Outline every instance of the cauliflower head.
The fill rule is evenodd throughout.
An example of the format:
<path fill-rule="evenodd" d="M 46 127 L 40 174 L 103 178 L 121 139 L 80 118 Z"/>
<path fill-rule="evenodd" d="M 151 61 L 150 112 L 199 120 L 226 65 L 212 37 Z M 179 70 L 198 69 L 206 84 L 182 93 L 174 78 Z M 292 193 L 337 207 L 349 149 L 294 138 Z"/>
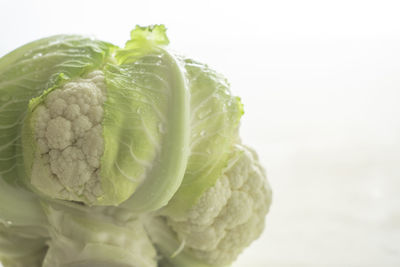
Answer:
<path fill-rule="evenodd" d="M 131 38 L 123 48 L 91 38 L 75 35 L 59 35 L 32 42 L 13 51 L 0 59 L 0 259 L 5 267 L 89 267 L 93 266 L 138 267 L 173 266 L 180 267 L 207 267 L 228 266 L 234 262 L 240 253 L 261 235 L 271 202 L 271 191 L 264 171 L 254 150 L 244 145 L 239 136 L 239 127 L 243 109 L 240 99 L 232 94 L 227 79 L 207 65 L 170 51 L 164 25 L 137 27 L 131 32 Z"/>

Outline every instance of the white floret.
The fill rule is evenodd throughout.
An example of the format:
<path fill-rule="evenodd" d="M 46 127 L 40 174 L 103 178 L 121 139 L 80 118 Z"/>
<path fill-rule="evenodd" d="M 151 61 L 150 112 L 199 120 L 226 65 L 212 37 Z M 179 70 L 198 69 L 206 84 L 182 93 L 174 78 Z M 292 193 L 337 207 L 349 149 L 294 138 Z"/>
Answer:
<path fill-rule="evenodd" d="M 45 176 L 53 188 L 58 188 L 59 192 L 54 197 L 70 200 L 82 201 L 89 203 L 102 194 L 99 174 L 100 160 L 104 150 L 104 143 L 101 124 L 103 117 L 103 105 L 106 100 L 104 74 L 100 71 L 93 71 L 84 78 L 78 79 L 67 83 L 60 88 L 52 91 L 47 96 L 45 101 L 35 109 L 33 116 L 35 120 L 35 137 L 40 155 L 33 163 L 34 174 L 42 177 L 32 177 L 33 183 L 42 178 L 41 185 Z"/>
<path fill-rule="evenodd" d="M 228 264 L 234 261 L 241 251 L 260 235 L 264 227 L 265 216 L 268 211 L 271 200 L 271 192 L 267 183 L 264 170 L 259 164 L 256 154 L 248 148 L 238 145 L 235 149 L 240 152 L 232 158 L 228 168 L 214 186 L 204 193 L 196 204 L 189 211 L 185 219 L 167 217 L 167 222 L 176 234 L 179 240 L 185 244 L 186 250 L 196 257 L 211 264 Z"/>
<path fill-rule="evenodd" d="M 61 150 L 71 145 L 73 141 L 73 134 L 71 131 L 71 122 L 62 117 L 56 117 L 49 121 L 47 126 L 45 136 L 42 140 L 47 141 L 48 147 L 51 149 L 57 149 Z"/>

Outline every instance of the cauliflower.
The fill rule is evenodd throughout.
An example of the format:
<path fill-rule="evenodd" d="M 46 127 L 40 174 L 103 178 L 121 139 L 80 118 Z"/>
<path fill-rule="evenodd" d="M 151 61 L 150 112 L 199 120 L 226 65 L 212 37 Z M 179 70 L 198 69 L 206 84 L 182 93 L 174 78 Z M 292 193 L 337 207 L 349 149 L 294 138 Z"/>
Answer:
<path fill-rule="evenodd" d="M 36 108 L 32 115 L 34 123 L 34 139 L 38 147 L 32 165 L 32 173 L 31 184 L 44 193 L 53 194 L 55 198 L 93 203 L 103 192 L 100 184 L 99 171 L 101 157 L 104 151 L 104 140 L 102 134 L 103 105 L 106 100 L 104 74 L 100 71 L 92 71 L 85 79 L 81 78 L 67 83 L 60 88 L 49 92 L 45 101 Z"/>
<path fill-rule="evenodd" d="M 236 144 L 228 164 L 221 178 L 217 180 L 216 184 L 205 192 L 194 206 L 190 208 L 184 218 L 177 218 L 168 215 L 153 218 L 156 222 L 149 222 L 149 233 L 156 245 L 160 247 L 167 261 L 171 262 L 175 266 L 190 266 L 189 262 L 179 256 L 171 258 L 174 249 L 179 250 L 179 246 L 173 247 L 164 239 L 160 239 L 157 231 L 153 231 L 157 224 L 164 224 L 165 231 L 169 231 L 171 236 L 176 240 L 175 244 L 183 245 L 185 256 L 212 265 L 226 266 L 233 262 L 245 247 L 258 238 L 264 228 L 264 221 L 271 202 L 271 190 L 265 178 L 265 172 L 259 163 L 257 156 L 253 150 L 242 145 Z"/>
<path fill-rule="evenodd" d="M 240 145 L 236 145 L 233 156 L 223 174 L 216 184 L 205 192 L 198 201 L 188 212 L 184 220 L 166 216 L 167 223 L 186 246 L 192 254 L 210 264 L 228 264 L 234 261 L 239 253 L 261 234 L 264 227 L 264 219 L 271 201 L 271 192 L 265 181 L 264 171 L 259 164 L 254 151 Z"/>
<path fill-rule="evenodd" d="M 0 259 L 5 267 L 81 267 L 85 266 L 140 267 L 170 266 L 195 267 L 230 265 L 246 247 L 262 233 L 271 201 L 271 191 L 255 151 L 242 144 L 239 134 L 240 119 L 243 114 L 243 107 L 238 97 L 232 95 L 228 81 L 210 67 L 169 50 L 165 28 L 161 25 L 146 27 L 136 27 L 124 48 L 83 36 L 59 35 L 39 40 L 23 46 L 0 59 Z"/>

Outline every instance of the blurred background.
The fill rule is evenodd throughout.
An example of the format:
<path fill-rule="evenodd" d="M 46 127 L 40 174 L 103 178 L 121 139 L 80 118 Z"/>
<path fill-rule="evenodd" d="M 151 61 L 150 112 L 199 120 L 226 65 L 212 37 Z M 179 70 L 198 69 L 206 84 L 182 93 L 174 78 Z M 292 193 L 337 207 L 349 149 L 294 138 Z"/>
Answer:
<path fill-rule="evenodd" d="M 89 34 L 121 46 L 128 39 L 130 30 L 136 25 L 166 24 L 173 49 L 211 65 L 230 80 L 234 94 L 241 96 L 245 109 L 241 130 L 243 141 L 257 150 L 266 169 L 274 192 L 274 198 L 264 234 L 250 248 L 244 252 L 234 266 L 270 267 L 293 266 L 299 267 L 328 266 L 376 266 L 383 267 L 400 266 L 400 8 L 399 1 L 284 1 L 98 1 L 42 1 L 0 0 L 0 56 L 27 42 L 50 35 L 64 33 Z"/>

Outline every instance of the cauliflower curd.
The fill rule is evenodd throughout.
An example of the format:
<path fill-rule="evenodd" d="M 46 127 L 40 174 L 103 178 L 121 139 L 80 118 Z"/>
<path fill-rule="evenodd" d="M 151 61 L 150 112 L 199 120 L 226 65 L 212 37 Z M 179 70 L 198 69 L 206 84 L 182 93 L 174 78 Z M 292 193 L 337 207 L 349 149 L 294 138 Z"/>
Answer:
<path fill-rule="evenodd" d="M 104 76 L 101 71 L 95 71 L 88 74 L 86 78 L 81 78 L 67 83 L 61 88 L 50 92 L 44 102 L 36 108 L 32 115 L 35 129 L 34 133 L 38 148 L 33 162 L 31 183 L 44 193 L 49 192 L 55 192 L 54 196 L 61 199 L 90 202 L 103 194 L 99 179 L 100 159 L 104 151 L 104 142 L 102 134 L 103 105 L 106 98 Z"/>

